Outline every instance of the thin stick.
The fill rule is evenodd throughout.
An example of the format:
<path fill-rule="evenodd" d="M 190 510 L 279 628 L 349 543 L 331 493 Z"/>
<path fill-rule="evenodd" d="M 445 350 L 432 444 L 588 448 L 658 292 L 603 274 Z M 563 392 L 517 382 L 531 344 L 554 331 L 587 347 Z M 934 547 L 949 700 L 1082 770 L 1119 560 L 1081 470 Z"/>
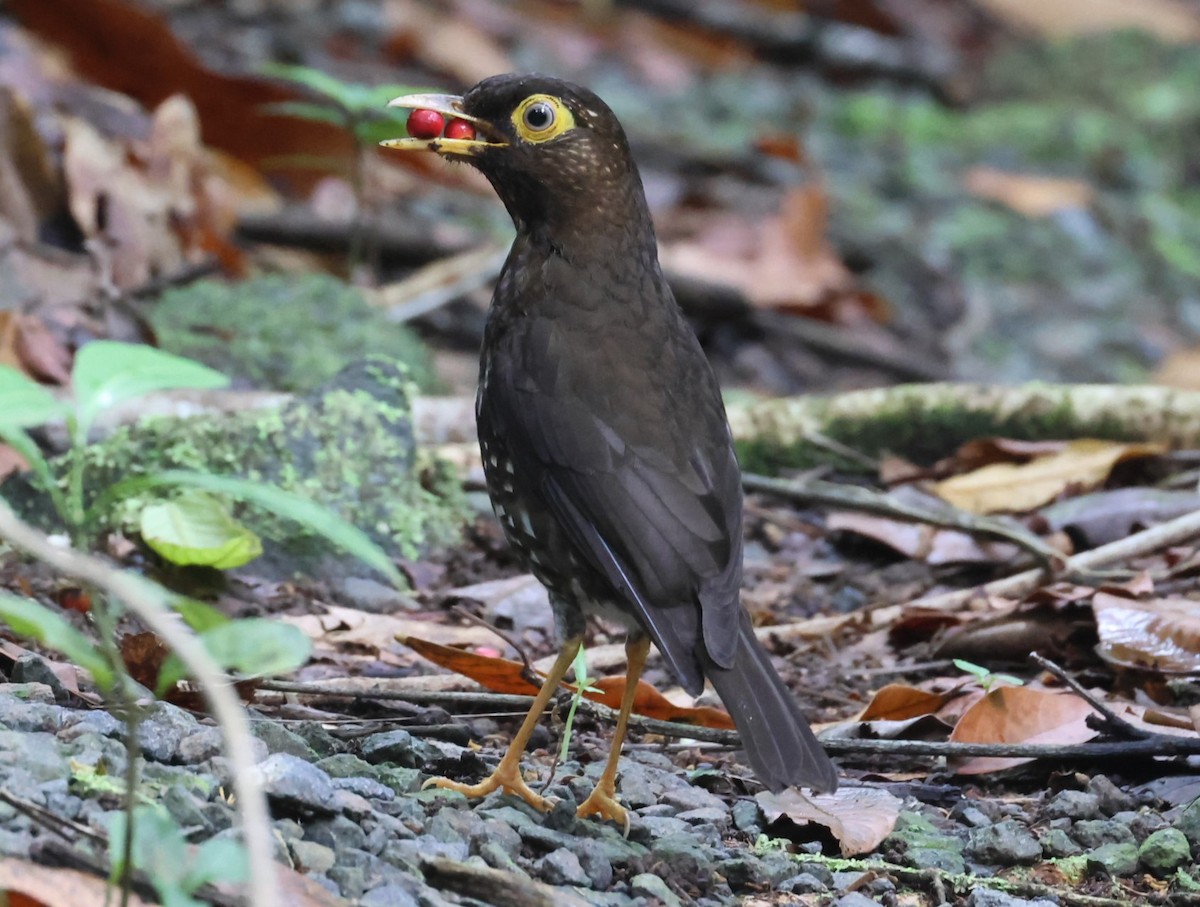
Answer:
<path fill-rule="evenodd" d="M 1132 740 L 1143 739 L 1151 735 L 1149 732 L 1137 727 L 1119 716 L 1110 708 L 1058 665 L 1034 651 L 1029 658 L 1061 681 L 1090 705 L 1102 716 L 1104 729 L 1113 736 L 1122 737 Z"/>

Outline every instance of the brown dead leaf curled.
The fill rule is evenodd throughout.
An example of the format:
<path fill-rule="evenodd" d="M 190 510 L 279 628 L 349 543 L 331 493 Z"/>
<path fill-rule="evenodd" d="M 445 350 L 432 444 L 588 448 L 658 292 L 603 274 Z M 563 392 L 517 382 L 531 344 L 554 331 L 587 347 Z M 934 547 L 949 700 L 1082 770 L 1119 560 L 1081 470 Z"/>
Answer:
<path fill-rule="evenodd" d="M 852 532 L 878 541 L 915 560 L 932 565 L 941 565 L 955 563 L 1008 563 L 1020 552 L 1016 545 L 1005 542 L 978 540 L 966 532 L 908 521 L 904 521 L 858 512 L 835 512 L 828 516 L 826 523 L 828 529 Z"/>
<path fill-rule="evenodd" d="M 870 788 L 842 788 L 833 794 L 806 796 L 795 788 L 788 788 L 778 793 L 762 792 L 755 796 L 769 824 L 785 817 L 800 826 L 812 822 L 828 828 L 838 842 L 843 856 L 848 857 L 872 851 L 890 834 L 893 829 L 903 802 L 885 790 Z"/>
<path fill-rule="evenodd" d="M 1076 744 L 1085 742 L 1097 736 L 1097 732 L 1087 725 L 1087 718 L 1096 713 L 1090 704 L 1074 693 L 1061 693 L 1025 687 L 1003 686 L 992 690 L 962 714 L 950 737 L 951 742 L 1010 744 Z M 961 774 L 979 774 L 998 771 L 1031 761 L 1026 758 L 977 757 L 968 759 L 955 769 Z"/>
<path fill-rule="evenodd" d="M 860 721 L 885 720 L 903 720 L 936 713 L 940 709 L 951 699 L 959 695 L 957 688 L 942 692 L 933 692 L 902 684 L 889 684 L 876 692 L 872 699 L 855 720 Z"/>
<path fill-rule="evenodd" d="M 1092 600 L 1099 639 L 1098 652 L 1108 661 L 1128 667 L 1147 668 L 1170 674 L 1187 674 L 1200 673 L 1200 602 L 1187 599 L 1163 599 L 1139 600 L 1102 591 L 1096 593 Z"/>
<path fill-rule="evenodd" d="M 1047 503 L 1069 489 L 1089 490 L 1104 482 L 1116 464 L 1125 460 L 1164 453 L 1164 445 L 1148 443 L 1125 443 L 1093 439 L 1080 439 L 1069 442 L 1061 451 L 1021 464 L 995 463 L 966 474 L 952 477 L 935 484 L 932 488 L 937 495 L 963 509 L 980 514 L 1027 511 Z"/>

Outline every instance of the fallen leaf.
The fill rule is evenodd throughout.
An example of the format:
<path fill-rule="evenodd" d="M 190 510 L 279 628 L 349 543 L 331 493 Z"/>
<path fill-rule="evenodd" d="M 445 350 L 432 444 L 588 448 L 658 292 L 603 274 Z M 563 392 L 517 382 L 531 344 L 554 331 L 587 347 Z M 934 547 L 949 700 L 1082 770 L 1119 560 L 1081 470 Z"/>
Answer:
<path fill-rule="evenodd" d="M 1091 202 L 1095 190 L 1088 184 L 1080 180 L 1058 178 L 1007 172 L 988 167 L 976 167 L 966 172 L 963 182 L 968 192 L 979 197 L 998 202 L 1028 217 L 1046 217 L 1062 211 L 1086 208 Z"/>
<path fill-rule="evenodd" d="M 524 663 L 444 646 L 411 636 L 398 636 L 397 640 L 440 666 L 468 677 L 492 692 L 522 695 L 535 695 L 541 686 L 530 681 Z M 639 680 L 632 710 L 634 714 L 666 721 L 674 721 L 712 728 L 733 729 L 734 725 L 728 713 L 721 709 L 702 706 L 698 707 L 677 706 L 651 685 Z M 585 692 L 584 697 L 616 709 L 620 708 L 627 680 L 624 675 L 593 680 L 594 691 Z M 575 684 L 563 683 L 564 689 L 575 690 Z"/>
<path fill-rule="evenodd" d="M 889 684 L 877 691 L 868 704 L 855 720 L 860 722 L 883 719 L 888 720 L 903 720 L 936 713 L 940 709 L 951 699 L 960 694 L 958 688 L 940 692 L 932 692 L 901 684 Z"/>
<path fill-rule="evenodd" d="M 843 788 L 832 794 L 806 796 L 795 788 L 788 788 L 778 793 L 761 792 L 755 796 L 762 809 L 769 824 L 785 817 L 800 826 L 811 822 L 827 827 L 837 840 L 844 858 L 873 851 L 893 830 L 902 805 L 901 800 L 885 790 L 865 788 Z"/>
<path fill-rule="evenodd" d="M 46 866 L 14 858 L 2 858 L 0 862 L 0 895 L 8 905 L 43 905 L 47 907 L 74 907 L 103 904 L 109 900 L 109 883 L 101 876 L 72 869 Z M 146 907 L 147 902 L 131 892 L 128 903 L 134 907 Z"/>
<path fill-rule="evenodd" d="M 981 5 L 994 15 L 1014 26 L 1053 39 L 1123 30 L 1138 30 L 1148 32 L 1165 42 L 1183 44 L 1200 40 L 1200 18 L 1194 6 L 1174 0 L 1054 0 L 981 0 Z"/>
<path fill-rule="evenodd" d="M 1200 673 L 1200 602 L 1183 598 L 1140 600 L 1100 591 L 1091 599 L 1099 640 L 1098 652 L 1108 661 L 1127 667 L 1148 668 L 1171 674 Z"/>
<path fill-rule="evenodd" d="M 878 541 L 914 560 L 933 565 L 960 563 L 1008 563 L 1020 552 L 1016 545 L 1006 542 L 978 540 L 966 532 L 909 521 L 902 521 L 860 512 L 831 512 L 826 521 L 827 529 L 852 532 Z"/>
<path fill-rule="evenodd" d="M 1027 511 L 1047 503 L 1070 489 L 1091 489 L 1105 481 L 1116 464 L 1128 459 L 1163 454 L 1166 449 L 1164 445 L 1148 443 L 1125 443 L 1094 439 L 1078 439 L 1070 442 L 1059 452 L 1023 464 L 995 463 L 963 475 L 952 477 L 932 485 L 934 492 L 947 501 L 973 513 L 984 514 Z"/>
<path fill-rule="evenodd" d="M 866 316 L 873 320 L 882 320 L 883 312 L 856 289 L 855 280 L 826 239 L 827 199 L 821 186 L 815 183 L 791 189 L 783 198 L 778 215 L 752 220 L 734 215 L 706 218 L 703 232 L 689 238 L 665 241 L 660 249 L 663 267 L 704 283 L 734 287 L 753 304 L 765 308 L 793 310 L 810 314 L 819 308 L 823 314 L 833 312 L 833 320 L 844 320 L 840 315 Z"/>
<path fill-rule="evenodd" d="M 1036 516 L 1054 531 L 1067 530 L 1075 537 L 1083 540 L 1085 547 L 1091 548 L 1124 538 L 1137 530 L 1176 518 L 1200 509 L 1200 494 L 1190 491 L 1161 489 L 1150 487 L 1131 487 L 1095 492 L 1055 503 L 1041 509 Z"/>
<path fill-rule="evenodd" d="M 1097 714 L 1090 704 L 1074 693 L 1060 693 L 1026 687 L 1001 686 L 987 693 L 961 716 L 950 737 L 950 742 L 1009 744 L 1075 744 L 1094 739 L 1099 733 L 1087 725 L 1087 717 Z M 1027 758 L 977 757 L 968 759 L 955 768 L 959 774 L 979 774 L 999 771 L 1031 761 Z"/>
<path fill-rule="evenodd" d="M 503 627 L 505 622 L 520 634 L 532 628 L 549 635 L 554 629 L 554 618 L 546 588 L 531 574 L 524 574 L 452 589 L 446 595 L 447 600 L 468 599 L 485 605 L 485 618 Z"/>

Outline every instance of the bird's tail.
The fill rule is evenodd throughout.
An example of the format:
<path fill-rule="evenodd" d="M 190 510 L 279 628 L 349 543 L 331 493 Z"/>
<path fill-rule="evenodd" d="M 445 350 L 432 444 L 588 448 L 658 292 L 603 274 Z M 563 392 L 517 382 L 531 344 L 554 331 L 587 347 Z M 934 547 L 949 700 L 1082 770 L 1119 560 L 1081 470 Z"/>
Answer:
<path fill-rule="evenodd" d="M 773 792 L 790 785 L 806 786 L 820 792 L 833 792 L 837 786 L 836 770 L 813 733 L 793 696 L 772 666 L 768 654 L 756 638 L 748 615 L 743 610 L 739 625 L 739 640 L 733 665 L 726 670 L 707 660 L 705 671 L 737 727 L 751 767 L 758 778 Z"/>

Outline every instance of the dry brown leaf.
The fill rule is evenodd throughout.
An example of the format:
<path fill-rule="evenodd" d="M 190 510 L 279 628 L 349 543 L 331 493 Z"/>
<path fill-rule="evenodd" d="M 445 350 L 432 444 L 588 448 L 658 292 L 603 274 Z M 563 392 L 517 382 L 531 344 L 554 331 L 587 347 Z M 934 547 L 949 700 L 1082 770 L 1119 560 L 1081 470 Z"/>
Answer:
<path fill-rule="evenodd" d="M 1129 29 L 1145 31 L 1168 43 L 1188 43 L 1200 40 L 1200 16 L 1195 7 L 1178 0 L 1052 0 L 981 0 L 982 5 L 998 17 L 1011 24 L 1047 37 L 1059 38 Z"/>
<path fill-rule="evenodd" d="M 1098 732 L 1087 725 L 1086 720 L 1096 712 L 1084 699 L 1073 693 L 1061 693 L 1025 687 L 1002 686 L 987 693 L 961 716 L 950 737 L 951 742 L 1010 744 L 1072 744 L 1083 743 L 1096 737 Z M 959 774 L 978 774 L 998 771 L 1031 761 L 1025 758 L 975 757 L 967 760 L 955 769 Z"/>
<path fill-rule="evenodd" d="M 931 489 L 945 500 L 963 509 L 980 514 L 1027 511 L 1047 503 L 1069 489 L 1090 490 L 1105 481 L 1116 464 L 1125 460 L 1164 453 L 1166 449 L 1162 444 L 1117 442 L 1095 439 L 1080 439 L 1069 442 L 1060 452 L 1022 464 L 996 463 L 963 475 L 955 476 L 934 484 Z"/>
<path fill-rule="evenodd" d="M 889 684 L 877 691 L 863 711 L 857 716 L 856 721 L 886 720 L 904 720 L 934 714 L 951 699 L 959 695 L 959 689 L 955 688 L 944 692 L 932 692 L 901 684 Z"/>
<path fill-rule="evenodd" d="M 1187 599 L 1165 599 L 1139 600 L 1100 590 L 1092 599 L 1099 639 L 1098 652 L 1108 661 L 1128 667 L 1149 668 L 1165 673 L 1176 674 L 1200 673 L 1200 602 Z"/>
<path fill-rule="evenodd" d="M 795 788 L 788 788 L 778 793 L 762 792 L 755 797 L 770 824 L 785 816 L 799 826 L 811 822 L 827 827 L 839 843 L 843 856 L 848 857 L 872 851 L 892 832 L 903 801 L 884 790 L 872 788 L 843 788 L 832 794 L 806 796 Z"/>
<path fill-rule="evenodd" d="M 391 647 L 397 636 L 419 636 L 444 645 L 453 646 L 498 646 L 502 641 L 487 628 L 476 625 L 462 626 L 415 618 L 407 618 L 383 614 L 373 614 L 346 607 L 327 605 L 323 614 L 286 615 L 279 618 L 298 627 L 314 640 L 333 647 L 345 646 L 362 647 L 375 653 Z"/>
<path fill-rule="evenodd" d="M 839 300 L 854 300 L 852 312 L 876 315 L 856 291 L 854 279 L 826 239 L 827 199 L 823 189 L 816 183 L 792 189 L 784 196 L 778 216 L 754 221 L 736 216 L 706 218 L 703 234 L 688 239 L 665 242 L 660 250 L 663 266 L 699 281 L 736 288 L 754 305 L 770 308 L 807 311 L 836 308 Z"/>
<path fill-rule="evenodd" d="M 907 521 L 896 520 L 859 512 L 834 512 L 827 517 L 827 529 L 852 532 L 878 541 L 915 560 L 932 565 L 941 565 L 955 563 L 1005 563 L 1013 559 L 1019 551 L 1016 545 L 1005 542 L 977 540 L 966 532 Z"/>
<path fill-rule="evenodd" d="M 448 600 L 465 599 L 479 602 L 484 605 L 486 618 L 493 623 L 506 622 L 519 634 L 533 628 L 549 635 L 553 631 L 554 618 L 546 588 L 531 573 L 488 581 L 450 590 L 446 596 Z"/>
<path fill-rule="evenodd" d="M 1087 183 L 1077 180 L 1008 172 L 988 167 L 975 167 L 966 173 L 963 180 L 965 189 L 975 196 L 998 202 L 1028 217 L 1046 217 L 1065 210 L 1086 208 L 1091 202 L 1095 190 Z"/>
<path fill-rule="evenodd" d="M 0 895 L 8 905 L 43 905 L 47 907 L 78 907 L 107 903 L 110 894 L 107 881 L 102 877 L 72 869 L 45 866 L 13 858 L 0 859 Z M 147 907 L 147 903 L 135 894 L 130 894 L 128 903 L 134 907 Z"/>
<path fill-rule="evenodd" d="M 411 636 L 398 636 L 397 640 L 440 666 L 470 678 L 492 692 L 521 695 L 536 695 L 541 686 L 529 680 L 524 663 L 444 646 Z M 733 729 L 734 725 L 728 713 L 719 708 L 677 706 L 647 682 L 639 680 L 632 710 L 634 714 L 666 721 L 673 721 L 720 729 Z M 614 709 L 621 708 L 627 677 L 623 676 L 601 678 L 592 683 L 596 690 L 583 693 L 585 697 Z M 564 689 L 575 690 L 575 684 L 563 683 Z"/>

